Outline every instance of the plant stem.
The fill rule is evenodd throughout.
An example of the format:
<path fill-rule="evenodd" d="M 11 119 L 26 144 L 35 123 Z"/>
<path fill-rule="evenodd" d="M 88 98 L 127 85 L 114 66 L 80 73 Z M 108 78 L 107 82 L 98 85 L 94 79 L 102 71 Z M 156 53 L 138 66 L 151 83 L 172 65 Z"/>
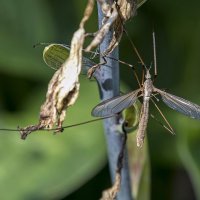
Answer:
<path fill-rule="evenodd" d="M 120 90 L 119 89 L 119 63 L 116 61 L 111 59 L 107 59 L 107 66 L 101 65 L 101 67 L 98 71 L 98 77 L 99 91 L 101 100 L 109 99 L 110 98 L 119 95 Z M 112 117 L 114 118 L 104 119 L 104 125 L 105 135 L 107 143 L 107 148 L 109 165 L 112 182 L 114 183 L 115 174 L 117 166 L 117 161 L 118 157 L 122 144 L 122 134 L 117 128 L 119 125 L 119 119 L 116 117 Z M 117 197 L 118 200 L 132 200 L 130 180 L 128 164 L 128 160 L 127 151 L 125 151 L 124 161 L 121 176 L 122 176 L 121 183 L 121 187 Z M 112 38 L 112 31 L 111 29 L 105 37 L 103 41 L 100 46 L 100 53 L 104 51 L 108 46 L 109 43 Z M 101 27 L 102 17 L 103 19 L 103 14 L 99 5 L 98 6 L 98 15 L 99 27 Z M 116 49 L 108 56 L 114 57 L 112 58 L 118 59 L 118 48 L 114 48 Z M 100 58 L 100 62 L 103 62 L 102 58 Z"/>

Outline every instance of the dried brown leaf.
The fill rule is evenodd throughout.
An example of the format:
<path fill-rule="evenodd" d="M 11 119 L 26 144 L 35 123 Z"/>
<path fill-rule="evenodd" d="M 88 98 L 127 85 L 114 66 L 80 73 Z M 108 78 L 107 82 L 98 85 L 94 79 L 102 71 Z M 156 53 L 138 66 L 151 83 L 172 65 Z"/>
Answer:
<path fill-rule="evenodd" d="M 93 11 L 94 7 L 94 0 L 88 0 L 87 6 L 86 6 L 83 17 L 80 23 L 80 28 L 84 28 L 84 25 L 86 22 L 90 17 Z"/>
<path fill-rule="evenodd" d="M 74 33 L 71 43 L 71 47 L 70 54 L 67 60 L 63 64 L 60 69 L 56 71 L 48 85 L 48 90 L 46 95 L 46 99 L 45 103 L 41 106 L 39 124 L 34 126 L 34 125 L 29 126 L 20 130 L 22 140 L 25 139 L 27 135 L 34 131 L 38 130 L 47 129 L 51 129 L 55 124 L 58 128 L 57 131 L 62 131 L 62 124 L 65 118 L 66 110 L 69 106 L 73 105 L 78 97 L 80 84 L 79 83 L 79 75 L 81 70 L 82 60 L 82 51 L 85 35 L 84 25 L 91 15 L 94 5 L 94 0 L 88 0 L 88 4 L 85 10 L 84 15 L 82 19 L 80 24 L 80 28 Z"/>
<path fill-rule="evenodd" d="M 116 172 L 115 181 L 112 187 L 104 191 L 103 190 L 102 196 L 100 200 L 112 200 L 116 199 L 117 193 L 118 193 L 120 189 L 121 177 L 121 173 L 118 172 L 117 174 Z"/>
<path fill-rule="evenodd" d="M 137 1 L 135 0 L 118 0 L 117 3 L 119 7 L 119 9 L 118 9 L 120 13 L 121 19 L 122 17 L 123 22 L 125 22 L 135 15 L 137 6 Z"/>
<path fill-rule="evenodd" d="M 106 14 L 110 8 L 111 2 L 112 1 L 106 0 L 97 0 L 97 1 L 100 5 L 103 13 Z"/>
<path fill-rule="evenodd" d="M 109 45 L 105 51 L 104 50 L 104 55 L 106 55 L 110 53 L 114 50 L 116 46 L 118 46 L 120 41 L 123 34 L 124 28 L 124 23 L 131 18 L 135 14 L 136 10 L 136 5 L 135 0 L 118 0 L 117 11 L 118 9 L 118 16 L 113 25 L 113 34 L 112 39 L 109 44 Z"/>
<path fill-rule="evenodd" d="M 111 40 L 107 48 L 103 53 L 103 55 L 106 55 L 112 52 L 116 46 L 118 46 L 119 43 L 123 34 L 124 27 L 123 29 L 123 27 L 125 22 L 129 19 L 135 14 L 137 7 L 137 5 L 136 0 L 118 0 L 117 3 L 115 1 L 112 5 L 108 4 L 105 0 L 98 0 L 99 3 L 104 14 L 104 17 L 102 21 L 102 26 L 96 34 L 95 37 L 90 44 L 86 49 L 86 51 L 90 51 L 94 48 L 101 43 L 105 36 L 107 34 L 111 27 L 113 28 L 113 35 Z"/>
<path fill-rule="evenodd" d="M 106 35 L 117 18 L 118 14 L 117 10 L 114 4 L 113 4 L 107 12 L 104 18 L 103 17 L 102 26 L 95 35 L 94 39 L 92 41 L 86 49 L 86 51 L 90 51 L 94 48 L 101 43 L 105 36 Z"/>

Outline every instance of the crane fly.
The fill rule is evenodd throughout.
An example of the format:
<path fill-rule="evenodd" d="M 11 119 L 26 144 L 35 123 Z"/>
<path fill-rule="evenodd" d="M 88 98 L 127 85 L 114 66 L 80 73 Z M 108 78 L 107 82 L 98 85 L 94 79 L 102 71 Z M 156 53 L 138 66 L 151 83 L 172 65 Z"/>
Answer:
<path fill-rule="evenodd" d="M 139 97 L 143 96 L 143 102 L 141 110 L 140 115 L 139 123 L 136 137 L 137 139 L 137 146 L 140 147 L 143 145 L 145 136 L 145 129 L 146 131 L 149 115 L 149 101 L 151 100 L 155 104 L 152 98 L 153 97 L 158 94 L 160 95 L 163 102 L 169 107 L 189 117 L 196 119 L 200 119 L 200 106 L 194 103 L 177 96 L 171 94 L 161 90 L 155 87 L 151 78 L 150 71 L 151 70 L 146 68 L 145 76 L 145 80 L 143 85 L 138 89 L 126 94 L 109 99 L 102 102 L 95 107 L 94 107 L 92 111 L 92 115 L 96 117 L 104 117 L 113 115 L 119 113 L 125 109 L 133 105 Z M 155 40 L 155 36 L 153 31 L 154 60 L 154 73 L 155 71 L 154 77 L 158 76 L 157 75 L 156 63 Z M 171 133 L 175 133 L 172 128 L 164 116 L 156 105 L 156 107 L 166 122 L 169 128 L 168 129 Z"/>

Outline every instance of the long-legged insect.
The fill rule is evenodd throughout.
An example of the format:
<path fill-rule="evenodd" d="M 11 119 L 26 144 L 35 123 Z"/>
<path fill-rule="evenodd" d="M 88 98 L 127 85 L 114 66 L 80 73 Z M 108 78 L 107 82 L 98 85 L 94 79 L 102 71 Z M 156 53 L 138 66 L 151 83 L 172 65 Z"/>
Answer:
<path fill-rule="evenodd" d="M 92 111 L 92 115 L 96 117 L 101 117 L 110 116 L 119 113 L 125 109 L 129 107 L 135 103 L 138 97 L 143 96 L 143 102 L 141 110 L 140 117 L 137 134 L 137 146 L 142 147 L 144 141 L 145 133 L 147 126 L 149 114 L 149 102 L 154 94 L 160 94 L 163 101 L 167 106 L 189 117 L 196 119 L 200 119 L 200 106 L 196 104 L 177 96 L 168 93 L 157 88 L 153 85 L 153 81 L 151 79 L 150 70 L 145 67 L 146 71 L 145 76 L 145 81 L 142 87 L 138 89 L 127 94 L 115 97 L 104 101 L 99 104 L 95 107 L 94 107 Z M 154 69 L 157 75 L 156 63 L 155 40 L 155 36 L 153 31 L 154 60 Z M 170 129 L 173 134 L 173 130 L 171 127 L 168 122 L 167 122 Z M 162 115 L 164 119 L 166 118 Z"/>
<path fill-rule="evenodd" d="M 43 45 L 47 45 L 46 46 L 43 51 L 43 58 L 46 64 L 51 68 L 55 70 L 58 70 L 67 58 L 69 55 L 70 46 L 68 45 L 55 43 L 49 44 L 51 43 L 39 43 L 33 46 Z M 100 64 L 95 63 L 93 60 L 96 55 L 101 55 L 100 53 L 91 51 L 90 53 L 94 54 L 93 58 L 91 59 L 84 56 L 82 58 L 82 73 L 86 75 L 89 69 L 94 67 L 95 66 L 99 66 Z M 105 59 L 104 66 L 108 67 L 106 59 L 110 59 L 118 62 L 129 67 L 134 70 L 134 75 L 139 85 L 140 85 L 140 83 L 136 72 L 134 66 L 128 63 L 118 59 L 108 56 L 104 56 L 103 58 Z"/>

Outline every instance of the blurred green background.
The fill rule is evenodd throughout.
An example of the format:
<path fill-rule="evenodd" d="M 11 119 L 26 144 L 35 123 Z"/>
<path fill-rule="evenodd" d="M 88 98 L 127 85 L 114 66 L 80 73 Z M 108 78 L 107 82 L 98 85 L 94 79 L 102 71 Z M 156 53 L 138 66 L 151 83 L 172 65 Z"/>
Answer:
<path fill-rule="evenodd" d="M 106 164 L 106 148 L 100 121 L 95 123 L 65 130 L 63 134 L 55 136 L 47 132 L 34 133 L 28 137 L 26 141 L 21 141 L 18 133 L 1 131 L 0 137 L 0 198 L 6 200 L 13 200 L 64 199 L 68 200 L 81 199 L 98 199 L 103 189 L 110 186 L 108 168 Z M 21 127 L 37 123 L 40 105 L 44 102 L 48 82 L 55 71 L 46 66 L 42 59 L 42 47 L 35 48 L 31 47 L 38 42 L 56 42 L 69 44 L 73 33 L 77 28 L 87 1 L 74 0 L 70 1 L 60 0 L 56 1 L 44 0 L 0 0 L 0 127 L 15 128 L 19 125 Z M 200 2 L 196 0 L 189 2 L 185 0 L 168 1 L 148 0 L 138 11 L 137 16 L 126 24 L 129 34 L 139 50 L 146 64 L 149 65 L 153 62 L 152 33 L 153 26 L 156 34 L 158 69 L 159 75 L 155 83 L 158 88 L 166 89 L 171 93 L 200 104 L 200 76 L 200 14 L 199 10 Z M 149 151 L 151 163 L 151 199 L 189 200 L 200 199 L 200 149 L 199 145 L 200 135 L 200 122 L 190 119 L 168 108 L 161 101 L 159 105 L 174 128 L 177 135 L 172 136 L 156 122 L 150 118 L 148 129 Z M 67 111 L 66 125 L 91 119 L 90 111 L 98 101 L 98 94 L 96 83 L 88 80 L 85 76 L 81 75 L 81 88 L 80 97 L 75 105 Z M 136 65 L 138 60 L 132 51 L 129 40 L 124 36 L 120 45 L 120 59 Z M 127 66 L 121 66 L 122 79 L 127 85 L 126 92 L 137 87 L 136 82 Z M 89 32 L 96 31 L 96 13 L 87 25 Z M 152 105 L 151 112 L 160 120 L 159 115 Z"/>

